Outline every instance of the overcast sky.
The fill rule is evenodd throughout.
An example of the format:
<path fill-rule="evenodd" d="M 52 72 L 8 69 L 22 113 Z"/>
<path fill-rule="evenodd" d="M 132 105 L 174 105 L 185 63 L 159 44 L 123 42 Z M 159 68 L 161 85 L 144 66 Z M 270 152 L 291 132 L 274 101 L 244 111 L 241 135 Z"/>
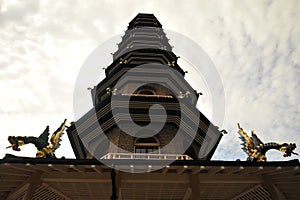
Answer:
<path fill-rule="evenodd" d="M 246 155 L 241 149 L 236 126 L 238 121 L 249 134 L 253 128 L 264 142 L 296 142 L 300 147 L 300 88 L 300 25 L 300 1 L 153 1 L 76 1 L 72 0 L 58 1 L 26 1 L 0 0 L 0 88 L 1 92 L 0 105 L 0 126 L 1 130 L 0 147 L 0 158 L 7 153 L 28 156 L 35 156 L 35 148 L 31 145 L 24 146 L 20 153 L 5 149 L 8 144 L 7 135 L 27 135 L 38 136 L 48 124 L 52 133 L 66 117 L 70 123 L 73 119 L 73 91 L 77 75 L 85 60 L 95 48 L 115 35 L 122 34 L 127 27 L 129 21 L 139 13 L 154 13 L 165 29 L 181 33 L 194 41 L 205 50 L 217 69 L 222 80 L 225 94 L 225 118 L 223 124 L 215 124 L 227 130 L 229 134 L 224 136 L 213 158 L 227 160 L 245 159 Z M 57 150 L 57 156 L 74 157 L 65 133 L 61 148 Z M 286 160 L 300 157 L 296 156 L 284 159 L 281 152 L 270 151 L 268 160 Z M 203 108 L 202 112 L 209 117 L 209 108 Z"/>

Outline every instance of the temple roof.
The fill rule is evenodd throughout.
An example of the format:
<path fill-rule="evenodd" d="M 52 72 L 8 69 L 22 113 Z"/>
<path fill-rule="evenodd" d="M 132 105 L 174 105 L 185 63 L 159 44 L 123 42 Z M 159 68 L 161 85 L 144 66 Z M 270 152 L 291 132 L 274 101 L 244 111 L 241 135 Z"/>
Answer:
<path fill-rule="evenodd" d="M 253 199 L 297 199 L 300 194 L 298 187 L 300 183 L 300 167 L 299 160 L 268 162 L 261 163 L 257 162 L 235 161 L 177 161 L 159 170 L 147 173 L 128 173 L 117 171 L 116 178 L 116 182 L 118 189 L 118 199 L 192 199 L 191 189 L 198 189 L 201 199 L 249 199 L 249 195 Z M 26 196 L 31 199 L 48 199 L 52 198 L 59 199 L 110 199 L 112 189 L 111 182 L 111 169 L 97 160 L 89 159 L 45 159 L 27 158 L 9 157 L 4 159 L 0 160 L 0 199 L 16 199 Z M 119 160 L 110 160 L 111 164 L 123 166 L 132 168 L 133 172 L 144 166 L 153 166 L 157 164 L 164 164 L 163 161 Z"/>

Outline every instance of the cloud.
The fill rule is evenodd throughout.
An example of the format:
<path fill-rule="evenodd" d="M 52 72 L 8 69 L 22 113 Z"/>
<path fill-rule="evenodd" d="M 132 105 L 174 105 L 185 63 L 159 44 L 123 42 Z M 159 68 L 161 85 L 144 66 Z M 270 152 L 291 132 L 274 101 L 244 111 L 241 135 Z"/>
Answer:
<path fill-rule="evenodd" d="M 227 34 L 222 35 L 221 39 L 227 41 L 228 47 L 213 56 L 217 67 L 223 66 L 219 71 L 224 79 L 224 83 L 226 98 L 226 112 L 225 126 L 231 129 L 233 134 L 236 130 L 234 121 L 239 121 L 246 126 L 248 130 L 255 129 L 265 142 L 270 141 L 282 142 L 285 141 L 298 141 L 299 131 L 299 126 L 297 122 L 300 118 L 298 113 L 299 107 L 299 95 L 300 89 L 296 86 L 299 82 L 299 58 L 296 62 L 292 52 L 299 51 L 291 45 L 290 39 L 294 41 L 293 44 L 299 43 L 299 37 L 294 33 L 298 31 L 297 21 L 300 17 L 299 14 L 295 15 L 295 7 L 290 4 L 282 4 L 278 1 L 267 4 L 258 4 L 254 6 L 239 6 L 234 18 L 229 13 L 220 20 L 229 26 Z M 282 159 L 281 154 L 277 152 L 272 152 L 269 159 Z M 224 138 L 220 146 L 225 145 L 229 145 L 230 139 Z M 216 153 L 215 158 L 222 159 L 222 153 L 220 157 Z M 233 152 L 233 147 L 226 150 Z M 220 59 L 220 54 L 225 56 L 225 61 L 223 56 Z M 234 144 L 238 146 L 237 140 Z"/>
<path fill-rule="evenodd" d="M 298 86 L 300 81 L 300 57 L 300 28 L 298 24 L 300 20 L 299 1 L 187 1 L 136 1 L 91 1 L 83 3 L 79 1 L 2 1 L 0 3 L 0 79 L 0 88 L 3 95 L 0 100 L 1 126 L 2 135 L 1 142 L 1 154 L 5 155 L 6 135 L 11 133 L 29 135 L 38 135 L 48 123 L 55 129 L 65 117 L 72 119 L 73 90 L 77 75 L 85 59 L 98 45 L 126 29 L 128 22 L 139 12 L 145 12 L 154 13 L 165 28 L 184 34 L 200 45 L 212 59 L 223 81 L 226 103 L 225 119 L 223 124 L 215 124 L 228 130 L 229 134 L 224 136 L 213 158 L 218 159 L 233 160 L 246 157 L 240 149 L 236 123 L 240 122 L 246 131 L 254 128 L 263 141 L 287 142 L 294 141 L 300 146 L 299 132 L 300 90 Z M 282 159 L 281 153 L 275 152 L 270 153 L 270 159 Z M 204 97 L 205 105 L 209 105 L 210 98 Z M 66 139 L 65 148 L 71 151 Z M 203 91 L 200 87 L 195 89 Z M 66 154 L 72 156 L 72 152 Z"/>

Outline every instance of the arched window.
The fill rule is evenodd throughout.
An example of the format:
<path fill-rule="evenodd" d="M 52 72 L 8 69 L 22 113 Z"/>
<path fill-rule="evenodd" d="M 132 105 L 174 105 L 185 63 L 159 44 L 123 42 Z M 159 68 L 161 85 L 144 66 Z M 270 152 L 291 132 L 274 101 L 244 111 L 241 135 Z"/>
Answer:
<path fill-rule="evenodd" d="M 159 143 L 155 138 L 151 137 L 149 138 L 138 138 L 135 143 L 135 153 L 148 154 L 158 154 L 159 152 Z"/>
<path fill-rule="evenodd" d="M 155 92 L 153 90 L 141 89 L 143 90 L 139 90 L 138 93 L 138 94 L 149 95 L 155 95 Z"/>
<path fill-rule="evenodd" d="M 136 93 L 142 95 L 156 95 L 156 91 L 155 91 L 154 87 L 147 85 L 143 85 L 145 86 L 140 87 L 137 91 Z"/>

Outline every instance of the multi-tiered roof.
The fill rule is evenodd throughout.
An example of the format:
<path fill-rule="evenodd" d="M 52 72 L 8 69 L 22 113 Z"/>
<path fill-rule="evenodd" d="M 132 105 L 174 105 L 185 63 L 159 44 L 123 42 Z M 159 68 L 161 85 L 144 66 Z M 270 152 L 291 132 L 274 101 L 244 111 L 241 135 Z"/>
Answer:
<path fill-rule="evenodd" d="M 105 138 L 104 134 L 108 137 L 111 142 L 118 146 L 124 146 L 123 143 L 131 143 L 131 147 L 125 147 L 125 152 L 134 153 L 134 145 L 132 141 L 137 139 L 120 133 L 114 133 L 120 124 L 125 124 L 132 120 L 136 123 L 142 125 L 159 122 L 163 118 L 165 113 L 158 112 L 156 121 L 149 118 L 149 110 L 152 105 L 159 104 L 163 106 L 166 111 L 167 116 L 165 125 L 158 135 L 158 143 L 161 143 L 160 153 L 167 154 L 171 153 L 180 154 L 185 154 L 191 158 L 196 160 L 201 159 L 210 159 L 212 156 L 222 135 L 216 126 L 212 125 L 210 121 L 195 107 L 198 99 L 198 94 L 189 84 L 184 78 L 185 73 L 177 63 L 178 58 L 172 51 L 172 47 L 160 23 L 153 14 L 138 14 L 130 23 L 121 41 L 118 45 L 118 49 L 113 55 L 113 61 L 105 70 L 106 78 L 102 80 L 99 84 L 92 89 L 94 108 L 89 111 L 72 126 L 67 131 L 76 156 L 78 158 L 86 158 L 88 151 L 93 154 L 103 155 L 111 153 L 120 153 L 111 150 L 108 143 L 104 143 Z M 181 144 L 177 142 L 172 146 L 184 146 L 183 142 L 188 144 L 186 152 L 182 152 L 171 149 L 162 151 L 162 146 L 171 142 L 171 139 L 160 139 L 168 135 L 175 137 L 177 131 L 181 131 L 183 136 L 187 141 L 182 140 Z M 125 110 L 125 106 L 130 95 L 130 117 Z M 115 136 L 117 134 L 119 138 L 117 142 L 112 141 Z M 118 103 L 112 108 L 112 99 Z M 142 87 L 136 88 L 137 85 Z M 117 112 L 117 116 L 113 115 Z"/>

